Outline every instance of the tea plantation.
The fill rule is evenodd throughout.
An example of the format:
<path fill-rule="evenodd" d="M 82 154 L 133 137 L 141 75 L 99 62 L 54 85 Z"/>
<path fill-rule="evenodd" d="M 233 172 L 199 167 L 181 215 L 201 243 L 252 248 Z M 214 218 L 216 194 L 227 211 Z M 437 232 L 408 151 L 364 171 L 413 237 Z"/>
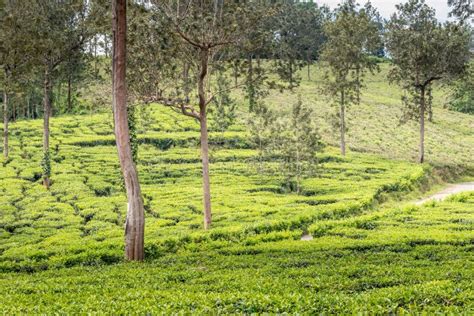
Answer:
<path fill-rule="evenodd" d="M 295 94 L 272 92 L 267 101 L 276 108 L 291 104 L 299 93 L 304 102 L 314 107 L 324 141 L 330 145 L 317 157 L 320 163 L 316 176 L 304 180 L 302 195 L 285 192 L 280 185 L 280 174 L 263 173 L 255 161 L 256 151 L 251 146 L 243 118 L 224 133 L 211 131 L 211 177 L 213 209 L 213 228 L 208 232 L 202 231 L 201 172 L 198 144 L 198 124 L 158 105 L 153 106 L 139 135 L 140 146 L 138 166 L 146 210 L 146 263 L 123 263 L 123 231 L 126 203 L 122 187 L 110 113 L 52 118 L 52 187 L 47 191 L 41 184 L 41 121 L 20 121 L 11 125 L 11 158 L 0 167 L 0 314 L 94 313 L 225 313 L 401 313 L 474 313 L 474 194 L 462 193 L 442 202 L 414 206 L 413 202 L 421 193 L 456 177 L 472 178 L 474 140 L 472 116 L 449 112 L 436 103 L 434 122 L 427 126 L 427 164 L 421 165 L 410 162 L 416 153 L 417 133 L 416 124 L 398 125 L 400 91 L 387 85 L 381 74 L 370 78 L 361 105 L 350 110 L 351 128 L 349 134 L 350 153 L 345 157 L 339 156 L 334 135 L 325 118 L 333 109 L 315 90 L 318 79 L 304 81 Z M 310 233 L 313 240 L 301 241 L 301 236 Z"/>

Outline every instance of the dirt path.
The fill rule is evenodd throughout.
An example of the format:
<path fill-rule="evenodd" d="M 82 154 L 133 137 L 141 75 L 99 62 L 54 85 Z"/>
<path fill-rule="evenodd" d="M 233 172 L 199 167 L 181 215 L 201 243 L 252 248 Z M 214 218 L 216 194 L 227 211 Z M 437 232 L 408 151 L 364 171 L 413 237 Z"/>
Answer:
<path fill-rule="evenodd" d="M 416 205 L 420 205 L 433 200 L 437 201 L 441 201 L 450 196 L 451 195 L 463 192 L 474 191 L 474 182 L 467 182 L 465 183 L 452 184 L 447 187 L 438 193 L 434 194 L 422 199 L 415 202 Z M 302 241 L 308 241 L 313 240 L 313 237 L 309 232 L 304 232 L 301 238 Z"/>
<path fill-rule="evenodd" d="M 464 183 L 454 184 L 450 185 L 441 191 L 437 193 L 427 197 L 420 200 L 415 203 L 416 205 L 420 205 L 427 202 L 432 201 L 441 201 L 443 200 L 449 196 L 454 194 L 463 192 L 474 191 L 474 182 L 468 182 Z"/>

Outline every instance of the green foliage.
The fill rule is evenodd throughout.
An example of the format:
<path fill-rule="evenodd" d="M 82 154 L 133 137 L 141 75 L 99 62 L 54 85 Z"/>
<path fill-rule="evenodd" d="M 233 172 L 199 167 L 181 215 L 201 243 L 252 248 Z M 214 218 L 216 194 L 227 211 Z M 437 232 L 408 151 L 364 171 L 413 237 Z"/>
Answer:
<path fill-rule="evenodd" d="M 211 129 L 216 131 L 223 132 L 227 130 L 234 123 L 236 119 L 236 108 L 237 104 L 230 94 L 230 83 L 228 79 L 222 71 L 218 72 L 216 80 L 216 87 L 217 95 L 214 97 L 213 102 L 214 106 L 210 108 L 211 125 Z"/>
<path fill-rule="evenodd" d="M 321 55 L 321 59 L 327 66 L 325 77 L 325 91 L 332 96 L 337 104 L 341 102 L 344 104 L 359 103 L 359 96 L 362 83 L 365 72 L 369 71 L 372 73 L 378 69 L 377 65 L 371 55 L 379 47 L 381 40 L 377 25 L 371 18 L 373 8 L 366 8 L 359 9 L 354 1 L 349 0 L 340 5 L 336 15 L 336 19 L 325 24 L 324 30 L 328 39 L 323 46 L 323 50 Z"/>
<path fill-rule="evenodd" d="M 300 99 L 293 106 L 291 110 L 291 116 L 285 119 L 281 119 L 275 123 L 272 129 L 273 149 L 274 154 L 279 158 L 284 177 L 284 185 L 289 191 L 293 191 L 299 194 L 302 190 L 301 185 L 301 180 L 306 177 L 314 176 L 317 165 L 316 153 L 322 148 L 321 139 L 312 117 L 314 112 L 306 106 L 303 105 Z"/>
<path fill-rule="evenodd" d="M 471 18 L 471 21 L 474 16 L 474 9 L 473 4 L 471 0 L 448 0 L 448 4 L 451 8 L 450 16 L 454 16 L 458 18 L 462 21 L 467 21 Z"/>
<path fill-rule="evenodd" d="M 449 105 L 450 109 L 461 112 L 470 114 L 474 114 L 474 63 L 471 63 L 467 72 L 459 79 L 455 81 L 452 85 L 453 92 L 451 98 Z"/>
<path fill-rule="evenodd" d="M 257 154 L 255 157 L 259 171 L 263 171 L 264 167 L 264 162 L 270 154 L 272 139 L 272 129 L 271 131 L 272 124 L 276 119 L 276 114 L 267 107 L 263 102 L 259 102 L 250 114 L 246 122 L 249 133 L 249 140 L 253 148 L 257 149 Z"/>
<path fill-rule="evenodd" d="M 403 99 L 408 111 L 407 116 L 420 118 L 420 108 L 424 107 L 425 94 L 429 86 L 436 80 L 455 78 L 463 73 L 469 58 L 469 44 L 470 34 L 469 29 L 461 25 L 450 23 L 442 25 L 437 22 L 434 9 L 429 7 L 423 0 L 411 0 L 405 4 L 397 6 L 398 12 L 392 18 L 386 27 L 388 31 L 386 35 L 387 47 L 393 60 L 394 66 L 389 75 L 389 79 L 400 84 L 407 92 L 408 96 Z"/>

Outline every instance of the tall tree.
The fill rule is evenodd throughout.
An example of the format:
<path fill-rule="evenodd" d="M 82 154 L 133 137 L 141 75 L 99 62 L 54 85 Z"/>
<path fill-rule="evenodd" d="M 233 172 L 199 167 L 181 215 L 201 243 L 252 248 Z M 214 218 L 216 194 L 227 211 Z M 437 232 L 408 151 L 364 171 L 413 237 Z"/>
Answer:
<path fill-rule="evenodd" d="M 2 85 L 3 95 L 3 154 L 5 159 L 8 159 L 9 153 L 9 132 L 8 128 L 11 109 L 10 111 L 9 102 L 12 93 L 18 85 L 20 80 L 21 75 L 27 71 L 27 63 L 30 61 L 31 49 L 30 43 L 31 37 L 25 24 L 26 21 L 32 18 L 30 12 L 22 1 L 7 1 L 5 2 L 0 2 L 0 56 L 1 66 L 0 81 Z M 15 110 L 13 114 L 15 117 Z"/>
<path fill-rule="evenodd" d="M 130 143 L 130 135 L 128 123 L 127 98 L 126 73 L 127 51 L 126 45 L 127 37 L 127 0 L 114 0 L 112 5 L 113 19 L 113 102 L 116 144 L 127 195 L 128 205 L 125 227 L 125 258 L 128 260 L 136 260 L 140 261 L 144 259 L 144 227 L 145 223 L 144 214 L 144 206 L 136 167 L 133 160 L 132 149 Z"/>
<path fill-rule="evenodd" d="M 407 107 L 407 115 L 418 119 L 420 124 L 419 159 L 420 163 L 424 162 L 425 117 L 427 110 L 427 93 L 431 84 L 438 80 L 455 78 L 464 72 L 470 55 L 469 50 L 469 44 L 470 34 L 467 28 L 453 23 L 439 24 L 435 17 L 435 10 L 427 5 L 424 0 L 411 0 L 406 3 L 397 5 L 397 11 L 388 22 L 386 40 L 388 49 L 394 65 L 389 75 L 391 81 L 399 83 L 408 93 L 409 97 L 405 99 Z"/>
<path fill-rule="evenodd" d="M 222 67 L 222 64 L 239 57 L 237 49 L 245 37 L 247 32 L 257 26 L 264 10 L 259 10 L 258 2 L 244 3 L 239 1 L 199 0 L 185 2 L 173 0 L 154 0 L 151 6 L 141 6 L 136 10 L 141 10 L 141 15 L 131 21 L 137 25 L 131 25 L 131 30 L 139 29 L 139 32 L 133 32 L 135 38 L 131 41 L 133 66 L 131 70 L 134 78 L 131 84 L 139 99 L 145 102 L 155 102 L 163 104 L 184 115 L 194 119 L 200 124 L 200 137 L 203 187 L 204 229 L 211 228 L 211 198 L 209 168 L 208 115 L 208 107 L 219 93 L 210 83 L 211 76 Z M 188 91 L 187 87 L 195 86 L 194 91 Z M 182 68 L 186 68 L 187 75 L 183 76 Z M 147 40 L 141 40 L 145 33 Z"/>
<path fill-rule="evenodd" d="M 289 2 L 282 6 L 280 13 L 274 19 L 276 36 L 274 36 L 274 57 L 278 66 L 277 70 L 281 78 L 285 80 L 289 83 L 289 88 L 292 88 L 298 84 L 297 71 L 306 65 L 308 80 L 310 77 L 310 67 L 319 56 L 320 50 L 322 45 L 325 40 L 325 35 L 323 31 L 323 26 L 329 16 L 329 11 L 327 7 L 320 7 L 315 3 L 311 1 L 309 2 Z"/>
<path fill-rule="evenodd" d="M 325 24 L 325 32 L 328 39 L 323 48 L 321 59 L 327 68 L 325 74 L 325 90 L 327 94 L 331 96 L 339 108 L 338 115 L 339 121 L 338 125 L 340 133 L 340 146 L 341 154 L 345 156 L 346 150 L 346 143 L 345 139 L 346 129 L 346 114 L 347 106 L 359 102 L 359 96 L 364 74 L 368 71 L 372 72 L 378 69 L 377 65 L 372 57 L 373 52 L 380 46 L 380 38 L 377 25 L 372 21 L 365 8 L 359 10 L 356 4 L 353 0 L 346 0 L 339 8 L 336 13 L 336 19 Z"/>
<path fill-rule="evenodd" d="M 38 62 L 38 66 L 43 75 L 43 118 L 44 122 L 43 127 L 43 151 L 44 151 L 42 163 L 43 169 L 43 183 L 46 188 L 50 187 L 51 166 L 49 148 L 50 129 L 49 124 L 50 117 L 53 113 L 53 102 L 52 94 L 53 82 L 59 66 L 65 62 L 71 54 L 82 49 L 84 44 L 89 36 L 91 36 L 88 21 L 93 16 L 93 12 L 88 11 L 88 1 L 84 0 L 37 1 L 31 0 L 27 0 L 29 8 L 27 9 L 35 14 L 29 27 L 35 30 L 35 37 L 33 41 Z"/>

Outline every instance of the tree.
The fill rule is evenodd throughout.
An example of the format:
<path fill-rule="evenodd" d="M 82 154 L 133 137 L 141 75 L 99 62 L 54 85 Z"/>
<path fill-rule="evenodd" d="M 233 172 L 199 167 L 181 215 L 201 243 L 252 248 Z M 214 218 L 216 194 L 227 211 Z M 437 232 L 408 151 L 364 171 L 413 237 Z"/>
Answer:
<path fill-rule="evenodd" d="M 449 108 L 453 110 L 465 113 L 474 114 L 474 63 L 471 62 L 467 72 L 460 78 L 453 83 L 452 86 L 453 92 L 449 104 Z"/>
<path fill-rule="evenodd" d="M 454 16 L 458 18 L 463 22 L 473 18 L 474 14 L 474 1 L 472 0 L 448 0 L 448 5 L 453 8 L 449 15 Z"/>
<path fill-rule="evenodd" d="M 380 46 L 380 38 L 377 25 L 372 21 L 367 13 L 365 8 L 358 10 L 357 6 L 354 1 L 348 0 L 341 5 L 338 10 L 335 19 L 327 23 L 324 28 L 328 41 L 324 44 L 321 59 L 327 68 L 325 74 L 325 92 L 332 97 L 335 103 L 339 105 L 338 117 L 339 121 L 338 125 L 340 132 L 340 146 L 341 154 L 345 156 L 346 150 L 346 143 L 345 139 L 346 127 L 346 109 L 348 105 L 358 103 L 360 99 L 359 96 L 362 85 L 362 79 L 367 71 L 373 72 L 378 69 L 377 65 L 372 56 L 373 52 Z"/>
<path fill-rule="evenodd" d="M 281 169 L 285 173 L 284 186 L 290 191 L 296 192 L 297 194 L 301 194 L 301 180 L 305 177 L 314 173 L 317 165 L 316 152 L 322 148 L 321 138 L 315 125 L 312 119 L 313 113 L 311 109 L 303 105 L 301 98 L 292 106 L 291 113 L 291 117 L 280 119 L 276 125 L 273 132 L 273 137 L 275 140 L 275 150 L 276 154 L 280 159 Z"/>
<path fill-rule="evenodd" d="M 212 119 L 211 126 L 213 129 L 222 132 L 226 131 L 235 121 L 236 117 L 236 101 L 230 96 L 229 90 L 231 87 L 230 80 L 226 76 L 223 69 L 222 71 L 218 71 L 215 84 L 216 88 L 215 89 L 217 92 L 212 102 L 214 106 L 209 109 L 210 115 Z"/>
<path fill-rule="evenodd" d="M 1 65 L 0 82 L 2 83 L 3 93 L 3 150 L 4 158 L 8 160 L 9 152 L 9 132 L 8 128 L 10 115 L 9 101 L 12 93 L 19 85 L 20 78 L 27 70 L 27 64 L 30 60 L 29 56 L 31 52 L 29 42 L 30 37 L 25 22 L 31 18 L 24 2 L 20 1 L 8 1 L 6 2 L 0 2 L 0 55 Z M 12 115 L 15 116 L 15 110 Z"/>
<path fill-rule="evenodd" d="M 464 72 L 469 56 L 469 41 L 470 35 L 467 28 L 453 23 L 439 24 L 435 17 L 435 11 L 422 0 L 411 0 L 404 4 L 397 5 L 397 12 L 391 18 L 387 26 L 387 47 L 390 53 L 394 66 L 389 75 L 390 81 L 399 83 L 411 96 L 405 99 L 407 116 L 418 119 L 420 125 L 419 162 L 424 163 L 425 116 L 427 111 L 426 95 L 431 84 L 438 80 L 455 78 Z"/>
<path fill-rule="evenodd" d="M 323 146 L 318 130 L 313 121 L 313 111 L 309 108 L 304 106 L 300 98 L 292 107 L 290 115 L 277 112 L 271 110 L 263 104 L 259 104 L 255 112 L 250 114 L 247 124 L 250 133 L 249 138 L 252 144 L 257 150 L 257 164 L 259 172 L 268 172 L 272 170 L 264 167 L 266 161 L 275 161 L 279 163 L 278 174 L 283 172 L 282 187 L 285 191 L 300 193 L 302 189 L 301 182 L 305 177 L 313 175 L 317 167 L 317 163 L 316 154 Z"/>
<path fill-rule="evenodd" d="M 253 148 L 256 148 L 257 152 L 256 159 L 257 171 L 260 173 L 264 171 L 264 163 L 267 157 L 271 156 L 272 145 L 272 125 L 277 119 L 277 115 L 262 102 L 259 102 L 254 111 L 249 113 L 249 116 L 247 120 L 247 128 L 249 132 L 249 140 Z"/>
<path fill-rule="evenodd" d="M 42 161 L 43 171 L 43 183 L 46 188 L 50 187 L 51 166 L 49 150 L 50 145 L 49 142 L 50 135 L 49 120 L 53 113 L 53 81 L 57 75 L 59 66 L 67 61 L 70 55 L 82 49 L 85 42 L 92 35 L 89 21 L 94 16 L 94 12 L 89 11 L 88 1 L 82 0 L 40 1 L 27 0 L 28 4 L 28 10 L 34 14 L 34 18 L 30 22 L 29 26 L 34 33 L 32 44 L 36 53 L 34 57 L 36 59 L 39 70 L 42 74 L 43 82 L 43 118 L 44 122 L 43 127 L 43 157 Z"/>
<path fill-rule="evenodd" d="M 131 82 L 136 96 L 143 102 L 150 103 L 154 102 L 162 104 L 184 115 L 194 119 L 200 124 L 200 137 L 203 184 L 204 229 L 209 229 L 211 225 L 211 199 L 209 169 L 208 108 L 220 91 L 212 91 L 211 76 L 225 63 L 237 58 L 237 49 L 244 39 L 247 32 L 258 25 L 264 11 L 260 10 L 256 2 L 243 3 L 238 1 L 226 1 L 212 0 L 183 2 L 170 0 L 154 0 L 150 6 L 136 6 L 134 10 L 141 13 L 133 18 L 131 28 L 133 36 L 131 53 L 133 78 Z M 194 91 L 188 91 L 186 87 L 194 86 Z"/>
<path fill-rule="evenodd" d="M 140 261 L 144 259 L 144 206 L 136 167 L 133 160 L 128 122 L 127 101 L 126 70 L 127 51 L 126 47 L 127 27 L 127 18 L 126 14 L 127 4 L 127 0 L 114 0 L 112 5 L 113 19 L 113 62 L 112 66 L 113 70 L 113 102 L 115 129 L 115 135 L 118 153 L 127 195 L 128 205 L 125 227 L 125 258 L 128 260 L 135 260 Z"/>

